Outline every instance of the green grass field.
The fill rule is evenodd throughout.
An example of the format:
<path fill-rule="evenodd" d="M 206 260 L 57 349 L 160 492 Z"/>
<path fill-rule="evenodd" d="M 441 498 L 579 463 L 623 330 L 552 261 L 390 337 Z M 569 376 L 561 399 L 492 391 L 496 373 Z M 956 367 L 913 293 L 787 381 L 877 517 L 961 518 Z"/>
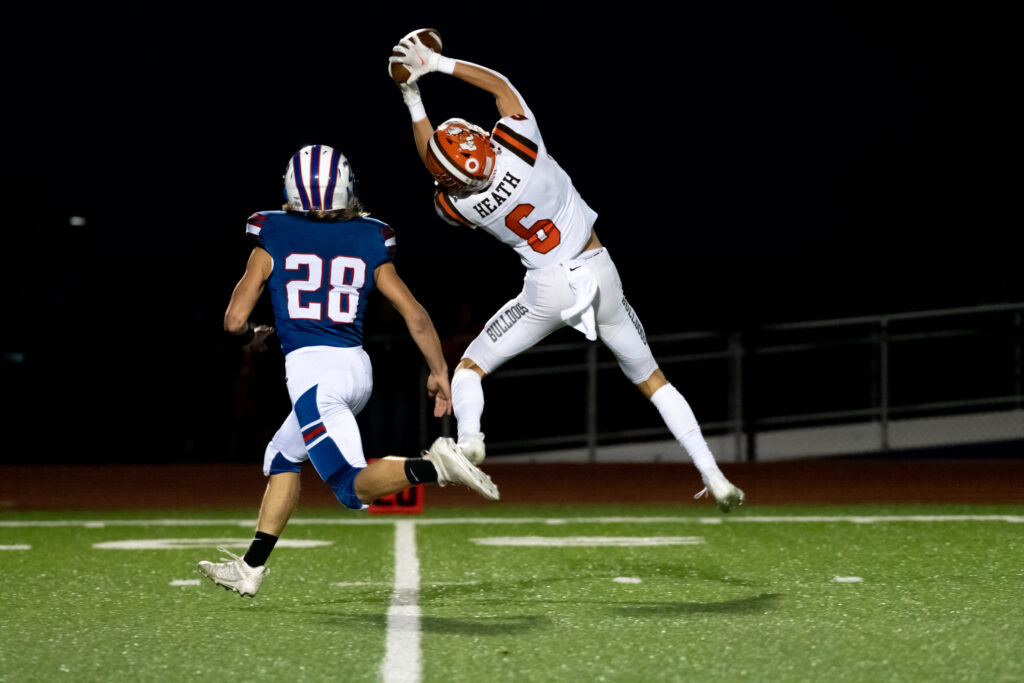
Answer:
<path fill-rule="evenodd" d="M 728 515 L 689 506 L 496 506 L 478 509 L 430 509 L 418 517 L 376 516 L 345 511 L 300 511 L 270 561 L 271 571 L 256 598 L 248 599 L 198 579 L 196 561 L 218 559 L 217 544 L 241 551 L 251 536 L 254 512 L 1 513 L 0 522 L 0 681 L 171 681 L 204 680 L 317 681 L 1024 681 L 1024 506 L 750 507 Z"/>

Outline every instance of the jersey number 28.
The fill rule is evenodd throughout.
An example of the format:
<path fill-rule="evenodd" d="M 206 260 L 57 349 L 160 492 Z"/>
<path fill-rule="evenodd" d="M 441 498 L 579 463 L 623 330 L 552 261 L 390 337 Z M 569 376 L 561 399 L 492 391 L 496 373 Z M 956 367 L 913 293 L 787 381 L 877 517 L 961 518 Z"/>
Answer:
<path fill-rule="evenodd" d="M 346 256 L 337 256 L 330 260 L 327 299 L 327 319 L 337 323 L 350 323 L 355 320 L 359 301 L 360 291 L 365 283 L 366 265 L 362 259 Z M 314 301 L 303 306 L 301 294 L 320 291 L 323 287 L 324 259 L 315 254 L 290 254 L 285 261 L 285 269 L 289 271 L 307 269 L 307 278 L 292 280 L 286 284 L 288 313 L 292 319 L 323 320 L 322 303 Z"/>

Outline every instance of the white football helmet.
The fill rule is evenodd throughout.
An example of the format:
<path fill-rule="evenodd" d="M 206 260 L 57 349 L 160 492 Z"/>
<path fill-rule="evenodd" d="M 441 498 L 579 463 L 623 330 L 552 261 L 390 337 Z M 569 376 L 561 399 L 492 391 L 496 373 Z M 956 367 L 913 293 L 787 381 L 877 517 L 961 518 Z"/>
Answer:
<path fill-rule="evenodd" d="M 344 155 L 334 148 L 324 145 L 309 145 L 296 152 L 288 163 L 284 177 L 284 191 L 287 204 L 290 209 L 297 211 L 326 210 L 325 211 L 345 209 L 353 198 L 353 177 L 350 166 Z"/>

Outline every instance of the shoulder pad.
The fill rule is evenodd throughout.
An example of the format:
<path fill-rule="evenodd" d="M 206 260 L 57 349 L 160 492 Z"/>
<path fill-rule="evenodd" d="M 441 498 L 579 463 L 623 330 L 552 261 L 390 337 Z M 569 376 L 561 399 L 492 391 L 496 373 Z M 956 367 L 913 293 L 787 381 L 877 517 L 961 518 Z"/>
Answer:
<path fill-rule="evenodd" d="M 262 213 L 257 212 L 253 214 L 247 219 L 246 228 L 247 237 L 257 245 L 262 246 L 262 231 L 267 217 Z"/>
<path fill-rule="evenodd" d="M 394 230 L 389 224 L 381 223 L 379 232 L 387 252 L 388 259 L 393 260 L 396 252 L 396 234 Z"/>
<path fill-rule="evenodd" d="M 434 205 L 435 211 L 440 218 L 450 225 L 474 228 L 477 227 L 461 215 L 449 196 L 444 192 L 440 190 L 435 190 L 434 195 Z"/>

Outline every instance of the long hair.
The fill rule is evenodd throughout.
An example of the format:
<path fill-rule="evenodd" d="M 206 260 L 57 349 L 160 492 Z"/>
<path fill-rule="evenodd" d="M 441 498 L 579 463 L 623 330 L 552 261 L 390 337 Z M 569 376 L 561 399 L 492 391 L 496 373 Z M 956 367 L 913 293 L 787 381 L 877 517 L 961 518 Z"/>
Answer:
<path fill-rule="evenodd" d="M 370 213 L 361 203 L 358 198 L 353 196 L 346 208 L 338 210 L 322 210 L 298 211 L 290 208 L 288 204 L 284 204 L 282 208 L 285 212 L 294 215 L 301 216 L 310 220 L 320 222 L 341 222 L 363 217 L 368 216 Z"/>

